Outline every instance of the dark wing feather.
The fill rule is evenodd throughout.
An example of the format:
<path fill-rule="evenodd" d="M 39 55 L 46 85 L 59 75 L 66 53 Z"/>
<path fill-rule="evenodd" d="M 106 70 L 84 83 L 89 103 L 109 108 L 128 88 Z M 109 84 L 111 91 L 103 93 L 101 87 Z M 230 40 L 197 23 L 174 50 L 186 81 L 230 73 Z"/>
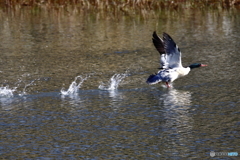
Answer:
<path fill-rule="evenodd" d="M 156 34 L 156 31 L 154 31 L 152 36 L 153 36 L 152 40 L 155 47 L 160 54 L 160 61 L 161 67 L 160 69 L 168 68 L 168 66 L 166 54 L 164 45 L 164 41 Z"/>
<path fill-rule="evenodd" d="M 182 67 L 181 60 L 181 54 L 180 50 L 176 44 L 173 40 L 167 33 L 163 33 L 163 38 L 165 51 L 167 55 L 167 57 L 166 61 L 168 62 L 168 66 L 169 68 Z"/>
<path fill-rule="evenodd" d="M 158 83 L 162 81 L 160 75 L 156 74 L 155 75 L 153 74 L 151 75 L 150 75 L 146 82 L 149 84 L 154 84 Z"/>
<path fill-rule="evenodd" d="M 155 47 L 160 54 L 165 54 L 165 52 L 164 43 L 162 39 L 158 37 L 158 34 L 157 36 L 156 31 L 154 31 L 152 36 L 153 36 L 152 40 Z"/>

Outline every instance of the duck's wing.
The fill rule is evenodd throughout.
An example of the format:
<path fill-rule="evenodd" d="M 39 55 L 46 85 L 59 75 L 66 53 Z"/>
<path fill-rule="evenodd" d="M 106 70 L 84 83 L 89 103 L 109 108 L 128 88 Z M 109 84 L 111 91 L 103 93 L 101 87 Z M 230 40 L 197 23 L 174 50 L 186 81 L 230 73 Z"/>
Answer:
<path fill-rule="evenodd" d="M 160 70 L 158 73 L 150 75 L 147 80 L 146 82 L 149 84 L 155 84 L 161 82 L 171 82 L 173 78 L 174 80 L 176 75 L 175 73 L 176 73 L 174 69 L 162 69 L 164 70 Z"/>
<path fill-rule="evenodd" d="M 168 64 L 168 68 L 180 68 L 182 67 L 181 58 L 181 54 L 180 50 L 174 41 L 167 33 L 163 33 L 163 41 L 164 47 L 166 54 L 166 61 Z"/>
<path fill-rule="evenodd" d="M 164 45 L 164 41 L 156 34 L 156 31 L 154 31 L 152 36 L 153 36 L 152 40 L 155 47 L 160 54 L 160 65 L 161 65 L 160 67 L 161 69 L 168 68 L 167 58 Z"/>
<path fill-rule="evenodd" d="M 164 42 L 156 33 L 156 31 L 154 31 L 152 36 L 153 36 L 152 40 L 155 47 L 160 54 L 165 54 Z"/>
<path fill-rule="evenodd" d="M 153 74 L 149 76 L 146 82 L 148 82 L 146 83 L 153 85 L 151 84 L 156 84 L 162 81 L 162 79 L 160 75 L 158 74 Z"/>

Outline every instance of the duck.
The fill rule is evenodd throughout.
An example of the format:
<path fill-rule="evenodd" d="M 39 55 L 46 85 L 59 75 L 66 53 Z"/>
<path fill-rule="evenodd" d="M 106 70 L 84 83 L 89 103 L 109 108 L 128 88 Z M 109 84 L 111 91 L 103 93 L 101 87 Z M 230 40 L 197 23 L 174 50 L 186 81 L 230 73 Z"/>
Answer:
<path fill-rule="evenodd" d="M 154 31 L 152 36 L 152 41 L 157 51 L 159 52 L 160 56 L 160 67 L 158 72 L 149 76 L 146 82 L 151 85 L 159 83 L 165 83 L 168 89 L 169 88 L 170 88 L 173 81 L 181 77 L 188 75 L 188 74 L 192 69 L 207 66 L 206 64 L 198 63 L 194 63 L 188 66 L 189 67 L 184 67 L 182 66 L 181 57 L 181 53 L 180 49 L 176 44 L 169 34 L 163 32 L 163 39 L 162 39 L 157 35 L 156 31 Z"/>

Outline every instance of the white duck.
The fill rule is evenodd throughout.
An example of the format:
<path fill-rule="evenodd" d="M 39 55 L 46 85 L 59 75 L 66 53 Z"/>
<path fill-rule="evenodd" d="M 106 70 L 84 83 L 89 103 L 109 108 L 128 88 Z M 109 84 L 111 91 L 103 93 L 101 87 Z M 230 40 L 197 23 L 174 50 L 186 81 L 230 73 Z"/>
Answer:
<path fill-rule="evenodd" d="M 167 87 L 170 87 L 170 83 L 177 79 L 178 78 L 187 75 L 191 70 L 191 69 L 199 67 L 206 66 L 205 64 L 195 63 L 187 67 L 186 68 L 182 66 L 181 59 L 181 54 L 180 50 L 176 44 L 173 40 L 167 33 L 163 33 L 163 40 L 159 37 L 158 36 L 154 30 L 152 39 L 154 45 L 160 54 L 160 59 L 161 69 L 163 70 L 157 71 L 159 72 L 154 75 L 150 75 L 146 82 L 149 84 L 154 84 L 162 82 L 166 82 Z"/>

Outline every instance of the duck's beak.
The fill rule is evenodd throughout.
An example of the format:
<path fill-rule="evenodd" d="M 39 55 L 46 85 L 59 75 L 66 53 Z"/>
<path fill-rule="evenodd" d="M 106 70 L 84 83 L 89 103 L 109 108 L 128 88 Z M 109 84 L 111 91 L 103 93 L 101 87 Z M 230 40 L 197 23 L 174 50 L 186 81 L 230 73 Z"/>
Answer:
<path fill-rule="evenodd" d="M 201 64 L 201 67 L 209 66 L 207 64 Z"/>

